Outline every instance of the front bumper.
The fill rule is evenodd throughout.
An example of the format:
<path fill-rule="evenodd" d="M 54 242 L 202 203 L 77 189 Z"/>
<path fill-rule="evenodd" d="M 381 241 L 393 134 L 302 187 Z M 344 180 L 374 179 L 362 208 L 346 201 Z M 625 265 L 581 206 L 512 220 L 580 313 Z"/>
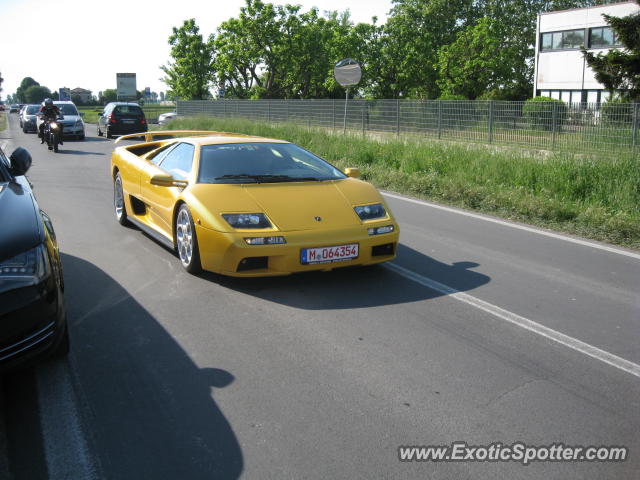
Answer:
<path fill-rule="evenodd" d="M 68 136 L 83 136 L 85 133 L 84 126 L 82 125 L 78 126 L 74 125 L 63 125 L 63 136 L 67 137 Z"/>
<path fill-rule="evenodd" d="M 61 340 L 66 328 L 66 319 L 63 295 L 52 275 L 40 284 L 15 289 L 0 294 L 0 372 L 48 354 Z"/>
<path fill-rule="evenodd" d="M 354 227 L 317 231 L 273 232 L 238 232 L 228 233 L 215 231 L 196 225 L 196 232 L 202 268 L 211 271 L 230 276 L 243 277 L 273 276 L 310 271 L 328 271 L 341 267 L 370 265 L 395 259 L 399 234 L 399 228 L 395 222 L 387 220 Z M 306 248 L 326 247 L 358 243 L 358 258 L 334 262 L 303 265 L 301 262 L 301 249 Z M 280 245 L 247 245 L 244 237 L 271 235 L 284 236 L 287 243 Z M 394 232 L 378 235 L 368 235 L 367 228 L 393 224 Z M 246 269 L 246 263 L 252 264 L 258 268 Z M 242 260 L 259 258 L 262 260 L 246 262 Z"/>

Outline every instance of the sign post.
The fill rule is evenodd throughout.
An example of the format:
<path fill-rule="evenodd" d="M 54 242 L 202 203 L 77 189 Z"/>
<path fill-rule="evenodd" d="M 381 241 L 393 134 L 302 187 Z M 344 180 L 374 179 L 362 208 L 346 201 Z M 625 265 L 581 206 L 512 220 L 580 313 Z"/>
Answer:
<path fill-rule="evenodd" d="M 346 133 L 347 105 L 348 101 L 349 87 L 357 85 L 360 81 L 361 77 L 361 68 L 358 62 L 350 58 L 345 58 L 334 65 L 334 77 L 337 83 L 346 88 L 345 105 L 343 125 L 343 133 Z"/>

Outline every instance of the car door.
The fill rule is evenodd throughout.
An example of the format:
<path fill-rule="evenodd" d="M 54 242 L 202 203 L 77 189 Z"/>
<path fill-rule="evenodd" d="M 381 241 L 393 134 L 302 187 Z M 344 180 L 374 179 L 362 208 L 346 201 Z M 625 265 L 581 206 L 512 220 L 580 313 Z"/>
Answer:
<path fill-rule="evenodd" d="M 173 208 L 182 189 L 181 187 L 168 187 L 153 185 L 149 182 L 155 174 L 170 174 L 175 180 L 189 180 L 192 171 L 195 151 L 194 145 L 184 142 L 179 142 L 160 159 L 157 165 L 150 161 L 141 178 L 141 191 L 144 201 L 148 207 L 150 220 L 170 237 L 172 236 Z"/>

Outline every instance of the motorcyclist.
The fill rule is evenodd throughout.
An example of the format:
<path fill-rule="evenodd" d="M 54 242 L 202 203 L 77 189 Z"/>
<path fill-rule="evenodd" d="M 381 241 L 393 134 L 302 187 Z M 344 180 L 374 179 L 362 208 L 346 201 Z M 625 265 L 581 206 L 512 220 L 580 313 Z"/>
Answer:
<path fill-rule="evenodd" d="M 38 113 L 44 121 L 41 124 L 39 128 L 39 135 L 41 138 L 41 144 L 45 142 L 44 134 L 44 130 L 45 122 L 50 121 L 54 121 L 58 119 L 58 118 L 62 119 L 63 117 L 61 112 L 58 106 L 54 105 L 52 98 L 46 98 L 42 103 Z M 63 126 L 64 125 L 60 124 L 60 139 L 59 143 L 63 144 L 62 138 L 63 136 Z"/>

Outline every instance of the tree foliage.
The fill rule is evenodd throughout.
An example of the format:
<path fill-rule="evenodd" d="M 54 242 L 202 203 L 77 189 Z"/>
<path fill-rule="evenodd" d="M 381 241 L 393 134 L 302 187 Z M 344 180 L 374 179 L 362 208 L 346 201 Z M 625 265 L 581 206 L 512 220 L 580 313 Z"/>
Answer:
<path fill-rule="evenodd" d="M 49 88 L 39 85 L 33 85 L 24 90 L 24 97 L 25 103 L 34 104 L 38 104 L 44 101 L 45 98 L 51 98 L 52 94 Z"/>
<path fill-rule="evenodd" d="M 225 96 L 236 98 L 341 98 L 345 90 L 334 82 L 333 69 L 336 62 L 346 57 L 355 58 L 363 66 L 363 78 L 355 93 L 369 98 L 438 98 L 442 95 L 462 95 L 468 98 L 527 99 L 532 89 L 537 14 L 548 11 L 602 4 L 607 0 L 394 0 L 386 25 L 379 25 L 374 17 L 370 23 L 353 24 L 348 11 L 320 13 L 314 8 L 304 13 L 299 5 L 276 5 L 260 0 L 246 0 L 238 15 L 220 24 L 214 40 L 210 36 L 209 56 L 202 54 L 200 63 L 211 60 L 207 72 L 216 72 L 216 82 L 225 88 Z M 185 94 L 178 86 L 180 81 L 188 79 L 193 67 L 178 70 L 178 66 L 193 56 L 187 45 L 198 44 L 198 30 L 193 21 L 188 21 L 171 36 L 173 63 L 165 70 L 172 97 L 201 98 L 191 92 Z"/>
<path fill-rule="evenodd" d="M 183 99 L 205 99 L 210 97 L 209 89 L 215 77 L 215 73 L 213 69 L 214 39 L 212 34 L 205 42 L 194 19 L 184 20 L 182 27 L 174 27 L 173 32 L 169 39 L 172 60 L 165 66 L 160 66 L 165 75 L 161 80 L 169 87 L 175 97 Z"/>
<path fill-rule="evenodd" d="M 24 77 L 20 85 L 17 89 L 15 95 L 15 99 L 20 103 L 28 103 L 26 97 L 26 91 L 29 87 L 41 85 L 31 77 Z"/>
<path fill-rule="evenodd" d="M 635 101 L 640 101 L 640 12 L 620 18 L 604 15 L 607 22 L 617 34 L 625 50 L 613 49 L 605 53 L 596 54 L 587 51 L 583 48 L 583 54 L 588 64 L 595 73 L 595 78 L 610 91 L 619 90 L 623 99 Z M 640 4 L 640 0 L 636 0 L 636 3 Z"/>

